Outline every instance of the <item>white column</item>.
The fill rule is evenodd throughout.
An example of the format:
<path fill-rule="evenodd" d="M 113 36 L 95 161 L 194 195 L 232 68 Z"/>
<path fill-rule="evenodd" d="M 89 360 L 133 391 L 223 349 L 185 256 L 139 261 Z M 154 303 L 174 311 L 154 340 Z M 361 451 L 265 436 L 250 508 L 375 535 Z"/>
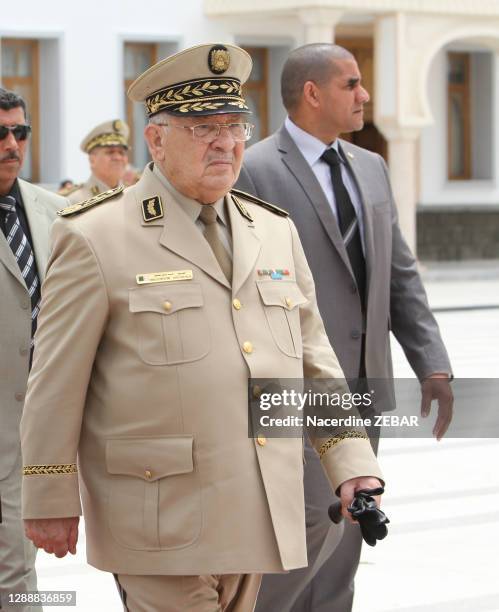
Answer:
<path fill-rule="evenodd" d="M 304 36 L 303 40 L 304 44 L 317 43 L 323 42 L 328 43 L 333 43 L 335 27 L 343 15 L 344 11 L 334 9 L 320 8 L 314 9 L 302 9 L 298 11 L 299 18 L 304 25 Z"/>
<path fill-rule="evenodd" d="M 412 252 L 416 255 L 416 207 L 419 196 L 419 150 L 418 143 L 422 127 L 431 122 L 431 118 L 425 116 L 414 104 L 420 97 L 421 83 L 417 65 L 408 70 L 408 60 L 409 46 L 407 30 L 409 17 L 403 13 L 377 17 L 375 24 L 375 78 L 374 89 L 376 93 L 374 104 L 375 124 L 388 142 L 388 160 L 391 182 L 402 232 Z M 423 54 L 422 47 L 419 55 Z"/>
<path fill-rule="evenodd" d="M 391 183 L 398 212 L 401 230 L 412 252 L 416 255 L 416 209 L 418 198 L 418 144 L 420 133 L 420 128 L 383 128 L 382 124 L 379 128 L 387 139 L 388 143 L 388 159 Z"/>

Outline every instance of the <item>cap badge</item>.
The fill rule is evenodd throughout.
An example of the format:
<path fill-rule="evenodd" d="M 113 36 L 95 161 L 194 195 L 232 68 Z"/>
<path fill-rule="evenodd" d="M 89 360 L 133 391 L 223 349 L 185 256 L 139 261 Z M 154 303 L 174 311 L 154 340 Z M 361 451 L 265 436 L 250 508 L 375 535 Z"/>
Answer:
<path fill-rule="evenodd" d="M 122 121 L 119 119 L 113 121 L 113 130 L 118 133 L 122 131 L 124 128 L 124 126 L 123 121 Z"/>
<path fill-rule="evenodd" d="M 208 55 L 208 64 L 210 69 L 212 73 L 217 75 L 222 74 L 228 70 L 230 63 L 230 56 L 229 52 L 225 46 L 221 45 L 218 45 L 211 48 Z"/>
<path fill-rule="evenodd" d="M 95 206 L 120 194 L 124 189 L 124 185 L 120 185 L 115 188 L 106 191 L 96 195 L 82 202 L 72 205 L 56 212 L 58 215 L 63 217 L 81 213 Z"/>

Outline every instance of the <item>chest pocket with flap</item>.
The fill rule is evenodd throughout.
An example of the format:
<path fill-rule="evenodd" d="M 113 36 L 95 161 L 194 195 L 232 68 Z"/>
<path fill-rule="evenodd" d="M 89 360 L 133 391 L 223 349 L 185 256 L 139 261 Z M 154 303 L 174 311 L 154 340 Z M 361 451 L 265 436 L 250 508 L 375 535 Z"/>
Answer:
<path fill-rule="evenodd" d="M 211 344 L 209 327 L 203 306 L 204 302 L 201 287 L 198 283 L 181 282 L 134 288 L 129 290 L 129 310 L 134 316 L 139 355 L 144 362 L 151 365 L 174 365 L 199 360 L 208 354 Z"/>
<path fill-rule="evenodd" d="M 275 342 L 281 351 L 290 357 L 302 358 L 302 342 L 299 310 L 300 306 L 308 302 L 295 281 L 269 281 L 264 280 L 256 282 L 264 307 L 269 327 Z"/>

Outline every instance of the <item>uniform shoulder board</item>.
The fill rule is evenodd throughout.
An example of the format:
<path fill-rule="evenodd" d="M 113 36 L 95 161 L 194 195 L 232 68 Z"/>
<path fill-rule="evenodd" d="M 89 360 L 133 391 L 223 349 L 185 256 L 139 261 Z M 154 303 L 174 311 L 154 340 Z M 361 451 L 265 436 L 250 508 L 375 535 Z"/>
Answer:
<path fill-rule="evenodd" d="M 56 212 L 61 217 L 79 214 L 101 203 L 114 197 L 119 194 L 124 190 L 124 186 L 120 185 L 113 189 L 108 190 L 79 203 L 69 206 Z"/>
<path fill-rule="evenodd" d="M 274 213 L 284 217 L 289 216 L 289 213 L 285 210 L 275 205 L 265 201 L 253 195 L 237 189 L 231 189 L 231 193 L 235 195 L 246 199 Z"/>

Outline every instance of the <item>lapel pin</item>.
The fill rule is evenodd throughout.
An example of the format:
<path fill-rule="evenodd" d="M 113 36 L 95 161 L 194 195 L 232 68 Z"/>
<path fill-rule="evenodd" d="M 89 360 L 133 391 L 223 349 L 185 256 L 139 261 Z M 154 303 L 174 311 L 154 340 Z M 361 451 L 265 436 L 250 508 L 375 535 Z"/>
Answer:
<path fill-rule="evenodd" d="M 346 153 L 348 158 L 352 160 L 353 160 L 355 156 L 354 155 L 353 153 L 349 152 Z"/>

